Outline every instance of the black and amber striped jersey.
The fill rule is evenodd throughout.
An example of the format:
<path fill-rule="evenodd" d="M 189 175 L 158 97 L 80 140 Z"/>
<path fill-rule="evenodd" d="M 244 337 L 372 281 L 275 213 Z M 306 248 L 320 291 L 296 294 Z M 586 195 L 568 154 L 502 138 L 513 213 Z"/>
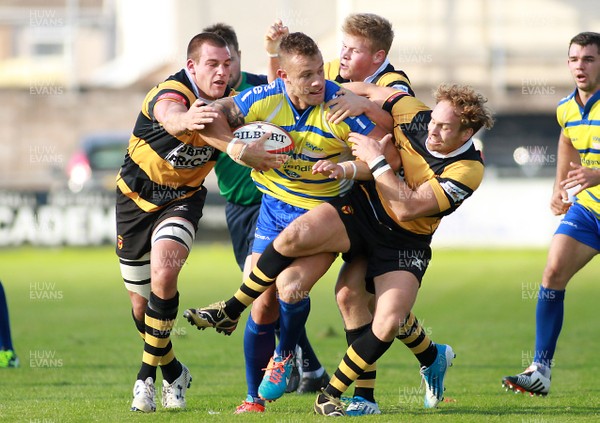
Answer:
<path fill-rule="evenodd" d="M 401 70 L 396 70 L 387 59 L 378 70 L 371 76 L 361 82 L 373 83 L 379 86 L 395 88 L 395 89 L 414 96 L 414 93 L 411 87 L 410 81 L 406 73 Z M 350 81 L 341 77 L 339 73 L 340 69 L 340 62 L 339 58 L 326 63 L 325 62 L 324 68 L 325 78 L 341 83 L 350 82 Z"/>
<path fill-rule="evenodd" d="M 480 152 L 475 147 L 471 139 L 457 150 L 444 156 L 433 154 L 427 149 L 426 142 L 428 135 L 428 124 L 431 118 L 431 110 L 417 98 L 405 94 L 397 93 L 389 97 L 383 107 L 392 112 L 395 125 L 394 132 L 395 142 L 402 160 L 402 166 L 399 177 L 403 178 L 406 184 L 413 189 L 427 183 L 433 189 L 440 211 L 435 215 L 417 218 L 411 221 L 397 221 L 393 212 L 381 201 L 377 201 L 373 204 L 379 208 L 378 215 L 415 234 L 432 235 L 439 225 L 441 218 L 455 211 L 479 186 L 483 177 L 484 167 Z"/>
<path fill-rule="evenodd" d="M 154 106 L 160 101 L 171 101 L 181 103 L 188 109 L 198 97 L 196 88 L 183 69 L 149 91 L 145 98 L 131 136 L 124 162 L 117 177 L 117 185 L 124 195 L 132 199 L 144 211 L 153 212 L 174 201 L 190 197 L 201 188 L 206 176 L 214 166 L 219 151 L 204 142 L 196 131 L 188 131 L 176 137 L 168 133 L 154 116 Z M 228 87 L 225 96 L 233 94 Z"/>

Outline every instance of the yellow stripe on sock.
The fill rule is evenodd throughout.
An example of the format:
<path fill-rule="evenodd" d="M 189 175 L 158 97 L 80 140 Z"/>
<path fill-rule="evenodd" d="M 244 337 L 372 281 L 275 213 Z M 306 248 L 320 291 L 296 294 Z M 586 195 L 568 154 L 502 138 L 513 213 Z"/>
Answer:
<path fill-rule="evenodd" d="M 347 351 L 348 356 L 359 368 L 364 369 L 368 368 L 369 364 L 360 357 L 353 348 L 354 347 L 350 346 Z"/>
<path fill-rule="evenodd" d="M 145 341 L 147 344 L 157 348 L 165 348 L 168 344 L 170 340 L 170 338 L 158 338 L 153 336 L 149 334 L 146 334 Z"/>
<path fill-rule="evenodd" d="M 348 386 L 344 384 L 334 375 L 331 379 L 330 378 L 329 384 L 335 388 L 339 391 L 343 393 L 344 392 L 348 389 Z"/>
<path fill-rule="evenodd" d="M 175 321 L 174 319 L 170 320 L 163 320 L 154 318 L 147 315 L 145 315 L 145 325 L 162 332 L 163 331 L 170 330 L 173 328 Z"/>
<path fill-rule="evenodd" d="M 255 299 L 249 296 L 242 291 L 238 289 L 236 293 L 234 295 L 235 298 L 247 307 L 251 305 Z"/>
<path fill-rule="evenodd" d="M 175 359 L 175 355 L 173 349 L 174 348 L 171 348 L 168 353 L 161 357 L 160 360 L 159 365 L 163 366 L 168 364 Z"/>
<path fill-rule="evenodd" d="M 157 367 L 161 361 L 161 357 L 157 356 L 156 356 L 145 351 L 144 350 L 142 361 L 147 364 L 154 367 Z"/>

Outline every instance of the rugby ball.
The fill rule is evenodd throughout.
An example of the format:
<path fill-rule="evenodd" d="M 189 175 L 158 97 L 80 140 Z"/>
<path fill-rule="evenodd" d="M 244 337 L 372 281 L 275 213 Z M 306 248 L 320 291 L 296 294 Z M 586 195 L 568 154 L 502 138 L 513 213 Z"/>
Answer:
<path fill-rule="evenodd" d="M 294 149 L 294 141 L 290 134 L 282 128 L 269 122 L 259 121 L 243 125 L 233 131 L 234 136 L 245 143 L 251 143 L 259 139 L 264 133 L 269 132 L 271 133 L 270 138 L 265 142 L 264 147 L 267 152 L 279 154 L 291 154 Z"/>

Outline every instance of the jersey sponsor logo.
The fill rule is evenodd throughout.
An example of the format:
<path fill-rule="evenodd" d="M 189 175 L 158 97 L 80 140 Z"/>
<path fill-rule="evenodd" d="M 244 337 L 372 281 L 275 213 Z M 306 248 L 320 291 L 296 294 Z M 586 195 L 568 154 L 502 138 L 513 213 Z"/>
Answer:
<path fill-rule="evenodd" d="M 318 151 L 320 152 L 324 150 L 323 148 L 313 144 L 311 142 L 307 141 L 306 140 L 304 147 L 312 151 Z"/>
<path fill-rule="evenodd" d="M 200 167 L 207 163 L 214 153 L 214 147 L 210 146 L 202 146 L 198 147 L 182 143 L 166 155 L 165 160 L 171 164 L 175 168 L 193 168 Z"/>
<path fill-rule="evenodd" d="M 297 179 L 301 178 L 301 175 L 289 169 L 284 169 L 285 174 L 289 177 L 293 179 Z"/>
<path fill-rule="evenodd" d="M 184 96 L 181 95 L 173 92 L 168 92 L 161 95 L 157 98 L 157 102 L 161 100 L 172 100 L 179 103 L 186 105 L 187 105 L 187 101 Z"/>
<path fill-rule="evenodd" d="M 456 203 L 461 203 L 464 199 L 468 197 L 469 193 L 455 184 L 451 181 L 444 181 L 440 183 L 442 188 L 452 199 Z"/>

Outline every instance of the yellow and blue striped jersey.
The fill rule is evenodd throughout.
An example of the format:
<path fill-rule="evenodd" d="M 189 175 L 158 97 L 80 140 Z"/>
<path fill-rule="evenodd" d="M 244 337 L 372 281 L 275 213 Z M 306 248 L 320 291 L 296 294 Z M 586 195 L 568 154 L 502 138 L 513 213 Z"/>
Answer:
<path fill-rule="evenodd" d="M 352 181 L 343 179 L 339 180 L 331 179 L 321 174 L 312 175 L 312 167 L 319 159 L 327 159 L 336 163 L 353 159 L 347 138 L 350 132 L 368 134 L 375 126 L 365 115 L 348 118 L 338 125 L 328 122 L 326 116 L 325 102 L 333 98 L 339 90 L 339 85 L 331 81 L 326 81 L 324 103 L 310 107 L 303 111 L 296 110 L 286 92 L 284 82 L 279 78 L 270 84 L 247 89 L 234 97 L 234 101 L 244 116 L 246 123 L 257 121 L 267 121 L 279 126 L 287 131 L 293 139 L 295 144 L 293 153 L 286 163 L 279 168 L 263 172 L 254 170 L 252 176 L 259 190 L 293 206 L 310 209 L 321 203 L 346 192 L 351 187 Z"/>
<path fill-rule="evenodd" d="M 564 135 L 570 139 L 574 147 L 578 150 L 582 165 L 589 168 L 600 169 L 600 91 L 596 92 L 587 102 L 585 107 L 581 107 L 576 100 L 577 89 L 573 93 L 560 101 L 557 107 L 557 120 L 563 131 Z M 583 191 L 577 195 L 576 202 L 590 211 L 598 218 L 600 218 L 600 184 Z"/>

